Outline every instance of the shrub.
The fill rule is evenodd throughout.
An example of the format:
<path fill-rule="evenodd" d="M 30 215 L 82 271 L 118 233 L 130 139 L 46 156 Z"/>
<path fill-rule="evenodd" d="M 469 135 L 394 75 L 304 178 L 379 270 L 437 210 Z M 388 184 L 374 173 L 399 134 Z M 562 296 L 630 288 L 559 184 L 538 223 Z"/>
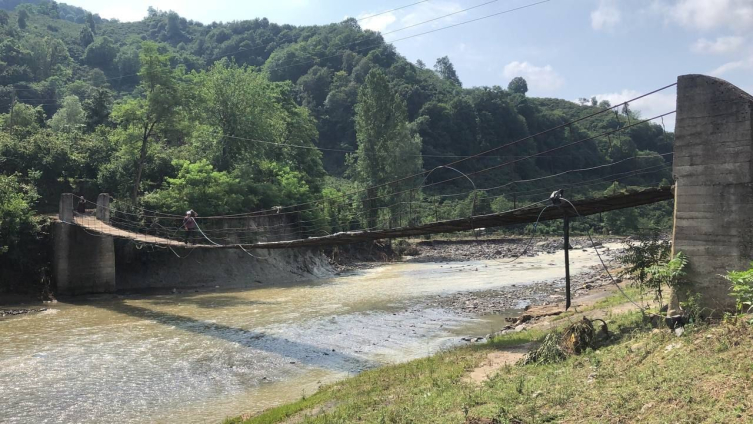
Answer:
<path fill-rule="evenodd" d="M 738 313 L 747 312 L 753 307 L 753 262 L 751 262 L 751 268 L 743 271 L 730 271 L 725 275 L 721 276 L 723 277 L 732 283 L 731 288 L 731 295 L 736 299 L 736 309 Z"/>
<path fill-rule="evenodd" d="M 637 241 L 627 240 L 627 247 L 624 254 L 619 260 L 626 268 L 621 274 L 623 276 L 627 275 L 633 279 L 633 284 L 638 287 L 641 291 L 654 291 L 658 299 L 662 299 L 662 286 L 663 280 L 659 278 L 654 278 L 650 270 L 661 265 L 666 261 L 670 254 L 670 244 L 668 240 L 662 239 L 661 233 L 656 230 L 652 230 L 639 235 Z"/>

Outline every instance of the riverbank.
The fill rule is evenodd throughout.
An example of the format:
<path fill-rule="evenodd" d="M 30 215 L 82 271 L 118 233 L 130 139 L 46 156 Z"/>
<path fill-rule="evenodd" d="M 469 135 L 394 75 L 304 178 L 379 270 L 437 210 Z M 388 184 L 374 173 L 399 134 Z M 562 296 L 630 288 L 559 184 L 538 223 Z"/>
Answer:
<path fill-rule="evenodd" d="M 680 337 L 665 329 L 654 329 L 644 322 L 639 312 L 611 313 L 619 297 L 605 299 L 608 308 L 588 311 L 589 318 L 602 318 L 609 324 L 610 338 L 600 347 L 568 358 L 562 363 L 538 366 L 515 364 L 523 355 L 556 328 L 582 319 L 578 316 L 536 324 L 525 331 L 507 333 L 483 344 L 472 345 L 442 352 L 430 357 L 365 372 L 352 378 L 323 387 L 317 393 L 293 403 L 271 409 L 260 415 L 227 419 L 226 424 L 362 422 L 465 423 L 485 424 L 500 423 L 566 422 L 577 423 L 630 422 L 662 423 L 667 422 L 751 422 L 753 394 L 750 390 L 749 359 L 753 353 L 753 330 L 744 322 L 696 327 L 689 325 Z"/>
<path fill-rule="evenodd" d="M 48 312 L 0 319 L 0 338 L 9 341 L 0 346 L 0 392 L 9 393 L 0 404 L 0 421 L 16 420 L 34 422 L 55 416 L 66 422 L 83 416 L 92 421 L 129 423 L 154 422 L 216 422 L 234 413 L 256 413 L 316 392 L 319 387 L 371 369 L 409 361 L 464 345 L 475 344 L 510 324 L 504 320 L 521 310 L 479 312 L 459 303 L 452 307 L 453 299 L 485 293 L 490 306 L 498 294 L 510 290 L 528 290 L 532 282 L 541 281 L 543 290 L 559 290 L 555 285 L 547 286 L 544 282 L 562 280 L 564 256 L 561 251 L 521 257 L 513 263 L 508 259 L 441 263 L 396 261 L 326 279 L 294 280 L 279 283 L 249 280 L 248 286 L 232 289 L 214 286 L 201 289 L 182 289 L 148 293 L 84 296 L 58 302 Z M 593 250 L 574 249 L 570 253 L 573 276 L 586 275 L 599 263 Z M 73 412 L 67 399 L 76 399 L 80 406 Z M 24 408 L 24 402 L 34 402 L 38 408 Z M 535 323 L 535 318 L 508 331 Z M 27 382 L 21 388 L 15 384 L 20 378 Z M 49 369 L 66 370 L 60 373 L 49 373 Z M 544 304 L 552 299 L 547 296 L 541 298 Z M 601 289 L 590 289 L 587 297 Z"/>
<path fill-rule="evenodd" d="M 512 267 L 525 268 L 525 263 L 545 255 L 552 255 L 563 251 L 563 239 L 556 238 L 538 238 L 532 242 L 529 238 L 506 238 L 498 239 L 417 241 L 402 246 L 402 250 L 412 250 L 412 255 L 402 257 L 402 261 L 408 263 L 436 263 L 448 273 L 456 273 L 469 279 L 478 278 L 478 273 L 495 264 L 508 264 Z M 419 306 L 425 308 L 440 308 L 477 316 L 500 314 L 509 315 L 531 307 L 552 305 L 565 300 L 565 287 L 564 266 L 557 270 L 561 278 L 534 279 L 523 284 L 514 284 L 496 289 L 463 291 L 439 295 L 427 299 Z M 588 237 L 572 237 L 571 242 L 572 251 L 595 255 L 594 246 L 605 263 L 587 267 L 585 271 L 571 274 L 571 292 L 574 300 L 594 292 L 607 293 L 606 287 L 623 282 L 618 275 L 621 266 L 617 259 L 622 252 L 624 238 L 598 238 L 593 247 Z M 369 269 L 385 262 L 365 262 L 361 260 L 349 262 L 350 269 Z M 556 267 L 560 266 L 550 258 L 541 267 Z M 603 268 L 605 264 L 610 273 Z"/>

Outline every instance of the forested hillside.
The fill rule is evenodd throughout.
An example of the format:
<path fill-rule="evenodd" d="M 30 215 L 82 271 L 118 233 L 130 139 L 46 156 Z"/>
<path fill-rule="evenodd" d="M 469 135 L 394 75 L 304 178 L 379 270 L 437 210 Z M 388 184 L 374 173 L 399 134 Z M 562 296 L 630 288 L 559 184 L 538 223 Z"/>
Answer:
<path fill-rule="evenodd" d="M 612 105 L 526 97 L 526 82 L 521 77 L 490 87 L 464 88 L 449 57 L 439 58 L 433 66 L 408 61 L 378 33 L 360 28 L 355 18 L 322 26 L 295 26 L 272 23 L 263 18 L 224 23 L 204 24 L 150 8 L 148 17 L 139 22 L 126 23 L 99 18 L 80 9 L 51 1 L 28 3 L 0 0 L 0 29 L 0 209 L 0 246 L 10 251 L 20 243 L 22 229 L 35 228 L 33 211 L 55 211 L 60 193 L 73 191 L 91 197 L 101 192 L 157 210 L 180 213 L 190 207 L 205 215 L 245 212 L 300 203 L 326 196 L 331 207 L 306 212 L 320 216 L 326 232 L 373 225 L 379 217 L 356 213 L 367 204 L 351 197 L 344 203 L 342 193 L 399 178 L 518 140 L 604 109 Z M 511 184 L 503 188 L 474 193 L 476 206 L 470 204 L 469 182 L 460 178 L 446 184 L 429 185 L 455 175 L 440 169 L 427 180 L 428 188 L 401 193 L 421 186 L 422 178 L 408 179 L 399 190 L 380 188 L 381 203 L 370 202 L 370 207 L 384 207 L 391 223 L 406 199 L 431 206 L 424 220 L 503 210 L 543 196 L 552 186 L 585 182 L 575 192 L 616 190 L 627 185 L 655 186 L 671 175 L 665 166 L 672 158 L 656 154 L 671 152 L 672 137 L 656 124 L 640 124 L 608 137 L 597 138 L 530 159 L 524 157 L 631 124 L 641 118 L 627 107 L 454 165 L 482 189 L 582 168 L 613 164 L 590 171 L 565 174 L 555 179 Z M 634 212 L 617 213 L 598 230 L 625 231 L 669 216 L 661 206 L 640 217 Z M 630 174 L 638 168 L 652 171 Z M 463 192 L 462 196 L 436 196 Z"/>

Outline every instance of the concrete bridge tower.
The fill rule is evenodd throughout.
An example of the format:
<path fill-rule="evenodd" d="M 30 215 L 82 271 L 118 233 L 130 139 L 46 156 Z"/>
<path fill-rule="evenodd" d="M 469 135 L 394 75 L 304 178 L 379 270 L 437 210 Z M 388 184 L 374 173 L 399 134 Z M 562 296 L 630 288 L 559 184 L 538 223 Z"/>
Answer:
<path fill-rule="evenodd" d="M 753 257 L 753 127 L 751 121 L 753 97 L 726 81 L 702 75 L 685 75 L 678 78 L 673 172 L 675 179 L 675 217 L 673 235 L 673 253 L 681 251 L 687 255 L 690 263 L 688 277 L 693 286 L 692 290 L 701 294 L 702 305 L 718 312 L 734 309 L 734 301 L 729 294 L 729 283 L 720 276 L 730 270 L 743 270 L 748 268 Z M 669 314 L 676 312 L 685 295 L 683 289 L 672 295 Z"/>
<path fill-rule="evenodd" d="M 116 291 L 115 270 L 115 253 L 113 236 L 101 234 L 89 234 L 84 227 L 74 225 L 74 208 L 78 198 L 72 194 L 63 194 L 60 201 L 59 218 L 61 222 L 55 222 L 53 228 L 54 249 L 53 262 L 53 277 L 56 282 L 58 294 L 71 295 L 93 293 L 110 293 Z M 109 221 L 109 194 L 100 194 L 97 205 L 97 218 Z"/>

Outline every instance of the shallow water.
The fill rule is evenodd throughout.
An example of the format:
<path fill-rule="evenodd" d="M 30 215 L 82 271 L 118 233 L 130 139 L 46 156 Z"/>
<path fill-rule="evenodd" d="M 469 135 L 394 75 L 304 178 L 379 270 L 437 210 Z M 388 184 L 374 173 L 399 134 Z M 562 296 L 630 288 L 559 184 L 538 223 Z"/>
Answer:
<path fill-rule="evenodd" d="M 459 343 L 459 336 L 485 334 L 501 326 L 502 317 L 474 317 L 440 309 L 424 309 L 417 307 L 425 297 L 462 291 L 488 290 L 510 285 L 563 277 L 563 254 L 522 258 L 511 265 L 502 261 L 480 261 L 457 263 L 394 264 L 327 280 L 287 286 L 262 286 L 237 291 L 195 292 L 153 296 L 96 297 L 58 304 L 42 313 L 0 320 L 0 423 L 51 422 L 186 423 L 217 422 L 229 416 L 258 411 L 313 393 L 318 386 L 376 366 L 413 359 Z M 599 262 L 591 253 L 571 251 L 573 274 Z"/>

